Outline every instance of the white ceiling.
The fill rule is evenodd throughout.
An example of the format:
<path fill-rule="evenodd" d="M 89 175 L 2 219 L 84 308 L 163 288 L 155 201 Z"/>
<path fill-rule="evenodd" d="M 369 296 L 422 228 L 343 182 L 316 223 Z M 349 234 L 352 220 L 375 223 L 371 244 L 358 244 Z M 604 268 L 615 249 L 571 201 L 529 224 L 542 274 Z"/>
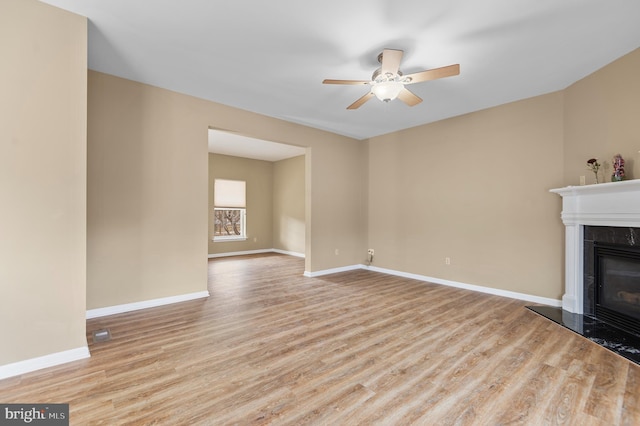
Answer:
<path fill-rule="evenodd" d="M 560 90 L 640 46 L 640 0 L 330 0 L 312 2 L 297 0 L 254 0 L 232 1 L 208 0 L 42 0 L 89 18 L 89 68 L 262 114 L 362 139 L 550 92 Z M 323 79 L 368 79 L 377 67 L 377 56 L 384 47 L 405 50 L 401 68 L 404 74 L 459 63 L 461 75 L 409 86 L 424 102 L 411 108 L 399 101 L 383 103 L 374 98 L 357 110 L 345 110 L 348 105 L 367 92 L 368 86 L 321 85 Z"/>
<path fill-rule="evenodd" d="M 240 157 L 269 161 L 273 162 L 306 154 L 305 153 L 305 148 L 248 137 L 235 133 L 211 129 L 209 129 L 208 136 L 208 140 L 209 152 Z"/>

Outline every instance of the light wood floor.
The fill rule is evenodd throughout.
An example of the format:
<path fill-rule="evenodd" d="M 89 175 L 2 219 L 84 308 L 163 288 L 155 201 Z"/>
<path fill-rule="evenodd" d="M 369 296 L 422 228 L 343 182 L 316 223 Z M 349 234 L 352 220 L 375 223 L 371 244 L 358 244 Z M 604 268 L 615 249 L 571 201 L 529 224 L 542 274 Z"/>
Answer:
<path fill-rule="evenodd" d="M 70 403 L 71 424 L 252 425 L 264 424 L 389 425 L 500 425 L 505 424 L 640 425 L 640 367 L 525 309 L 524 302 L 365 271 L 348 272 L 317 278 L 303 278 L 303 259 L 272 254 L 217 259 L 209 261 L 210 298 L 91 320 L 87 322 L 88 334 L 99 328 L 110 328 L 113 338 L 110 342 L 90 344 L 92 358 L 0 381 L 0 402 Z"/>

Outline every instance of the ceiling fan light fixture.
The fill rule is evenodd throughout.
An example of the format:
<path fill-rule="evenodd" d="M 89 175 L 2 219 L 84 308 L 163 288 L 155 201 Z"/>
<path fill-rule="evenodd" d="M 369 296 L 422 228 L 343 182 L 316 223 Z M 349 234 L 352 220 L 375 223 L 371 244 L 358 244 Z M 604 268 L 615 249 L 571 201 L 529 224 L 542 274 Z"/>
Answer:
<path fill-rule="evenodd" d="M 378 99 L 384 102 L 388 102 L 393 100 L 397 98 L 400 92 L 404 89 L 404 84 L 401 82 L 392 80 L 390 81 L 384 81 L 375 83 L 372 88 L 371 91 Z"/>

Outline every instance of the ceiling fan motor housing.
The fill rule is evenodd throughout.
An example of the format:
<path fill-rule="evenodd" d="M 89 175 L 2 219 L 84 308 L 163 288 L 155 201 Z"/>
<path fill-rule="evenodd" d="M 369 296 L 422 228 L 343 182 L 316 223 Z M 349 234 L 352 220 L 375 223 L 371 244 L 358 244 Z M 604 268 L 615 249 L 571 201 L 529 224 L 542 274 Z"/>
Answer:
<path fill-rule="evenodd" d="M 393 78 L 394 78 L 394 74 L 388 73 L 385 75 L 382 74 L 382 68 L 377 68 L 372 75 L 372 82 L 384 81 L 388 81 Z M 401 77 L 404 75 L 403 74 L 399 69 L 396 74 L 397 77 Z"/>

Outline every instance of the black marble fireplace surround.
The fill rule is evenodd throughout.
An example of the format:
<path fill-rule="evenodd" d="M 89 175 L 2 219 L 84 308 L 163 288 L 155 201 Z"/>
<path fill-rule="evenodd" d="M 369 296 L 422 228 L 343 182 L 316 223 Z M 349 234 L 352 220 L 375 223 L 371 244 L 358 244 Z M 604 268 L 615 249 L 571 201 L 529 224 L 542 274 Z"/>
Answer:
<path fill-rule="evenodd" d="M 610 303 L 603 309 L 598 299 L 597 287 L 598 276 L 603 264 L 597 260 L 596 254 L 609 256 L 608 248 L 613 247 L 612 256 L 617 256 L 617 249 L 627 250 L 631 253 L 629 266 L 635 269 L 634 253 L 640 253 L 640 228 L 597 226 L 584 226 L 584 232 L 583 309 L 584 314 L 574 314 L 559 308 L 534 306 L 527 308 L 558 323 L 610 350 L 640 365 L 640 305 L 640 278 L 626 276 L 623 287 L 613 289 L 614 299 L 623 298 L 622 302 L 637 303 L 638 307 L 621 305 L 628 315 L 607 312 L 609 307 L 615 309 L 620 300 Z M 638 289 L 635 293 L 631 288 L 637 281 Z M 618 324 L 614 323 L 619 320 L 623 321 Z"/>
<path fill-rule="evenodd" d="M 583 314 L 606 320 L 604 316 L 599 315 L 598 308 L 598 288 L 596 287 L 598 267 L 596 261 L 598 249 L 605 250 L 610 248 L 614 250 L 617 248 L 623 249 L 627 249 L 632 253 L 640 249 L 640 228 L 597 226 L 584 226 L 584 255 L 583 259 L 584 265 L 583 277 L 584 281 L 583 306 Z M 635 328 L 627 329 L 627 331 L 640 335 L 640 326 L 636 326 Z M 640 295 L 640 280 L 634 279 L 636 281 L 638 294 Z M 629 292 L 627 288 L 626 291 L 618 291 L 624 296 Z M 637 272 L 640 272 L 640 263 L 637 263 Z M 638 307 L 638 312 L 640 312 L 640 303 L 637 303 Z M 610 322 L 616 321 L 613 318 Z M 635 322 L 640 323 L 637 319 Z"/>

